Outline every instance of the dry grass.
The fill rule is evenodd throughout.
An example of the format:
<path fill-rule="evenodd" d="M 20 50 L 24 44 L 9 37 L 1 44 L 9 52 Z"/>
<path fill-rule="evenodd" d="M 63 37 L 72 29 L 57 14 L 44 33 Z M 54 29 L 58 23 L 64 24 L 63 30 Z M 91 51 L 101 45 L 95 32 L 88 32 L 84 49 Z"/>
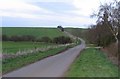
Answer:
<path fill-rule="evenodd" d="M 107 47 L 101 49 L 104 53 L 105 51 L 105 53 L 107 56 L 114 64 L 119 65 L 118 61 L 119 63 L 118 58 L 118 44 L 114 43 L 111 44 Z"/>

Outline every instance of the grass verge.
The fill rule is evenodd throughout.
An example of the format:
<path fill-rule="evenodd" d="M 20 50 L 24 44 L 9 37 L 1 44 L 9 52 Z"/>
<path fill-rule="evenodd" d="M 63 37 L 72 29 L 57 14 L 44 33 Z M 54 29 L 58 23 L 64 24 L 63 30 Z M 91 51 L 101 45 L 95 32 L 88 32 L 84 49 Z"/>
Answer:
<path fill-rule="evenodd" d="M 66 72 L 65 76 L 70 77 L 118 77 L 118 67 L 110 62 L 103 53 L 104 52 L 102 52 L 98 50 L 93 48 L 88 48 L 90 49 L 84 49 L 86 50 L 82 51 L 80 55 L 76 60 L 71 66 L 67 73 Z"/>
<path fill-rule="evenodd" d="M 47 57 L 50 56 L 60 53 L 60 51 L 62 51 L 68 48 L 69 47 L 59 47 L 61 48 L 56 48 L 48 51 L 35 53 L 36 54 L 30 54 L 26 56 L 21 56 L 16 58 L 12 58 L 3 60 L 2 68 L 3 74 L 7 73 L 16 69 L 20 68 L 24 66 L 35 62 Z"/>

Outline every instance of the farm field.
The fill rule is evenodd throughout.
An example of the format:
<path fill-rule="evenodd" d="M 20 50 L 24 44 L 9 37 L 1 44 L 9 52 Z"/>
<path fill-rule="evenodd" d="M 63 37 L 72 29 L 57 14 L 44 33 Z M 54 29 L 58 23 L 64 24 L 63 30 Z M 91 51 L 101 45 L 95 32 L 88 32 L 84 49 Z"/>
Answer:
<path fill-rule="evenodd" d="M 5 42 L 6 41 L 2 42 L 2 45 L 3 53 L 15 53 L 22 50 L 27 50 L 37 48 L 45 48 L 49 46 L 56 46 L 56 44 L 49 43 L 35 42 L 17 42 L 7 41 Z"/>
<path fill-rule="evenodd" d="M 66 31 L 70 33 L 75 36 L 81 37 L 84 32 L 88 30 L 87 29 L 81 28 L 65 28 L 65 32 Z"/>
<path fill-rule="evenodd" d="M 65 34 L 56 28 L 43 28 L 37 27 L 39 28 L 35 27 L 2 27 L 2 34 L 5 35 L 9 36 L 20 35 L 20 36 L 23 35 L 32 35 L 38 38 L 44 37 L 48 37 L 52 38 L 60 36 L 65 36 Z"/>
<path fill-rule="evenodd" d="M 66 34 L 65 34 L 58 29 L 56 28 L 47 28 L 33 27 L 2 27 L 2 35 L 5 35 L 9 37 L 12 36 L 16 35 L 16 36 L 31 35 L 36 37 L 34 38 L 49 37 L 52 39 L 55 37 L 62 36 L 66 36 Z M 55 46 L 55 44 L 49 43 L 35 42 L 22 42 L 24 41 L 20 42 L 15 42 L 7 41 L 3 41 L 2 43 L 2 47 L 3 53 L 15 53 L 22 50 L 26 50 L 36 48 L 45 48 L 49 46 Z"/>
<path fill-rule="evenodd" d="M 80 55 L 76 60 L 71 66 L 67 73 L 66 72 L 66 76 L 71 77 L 118 77 L 118 67 L 110 62 L 103 53 L 103 52 L 100 51 L 96 49 L 92 48 L 88 48 L 88 49 L 83 50 Z"/>
<path fill-rule="evenodd" d="M 40 52 L 33 54 L 29 54 L 24 56 L 20 56 L 15 58 L 6 59 L 2 61 L 3 65 L 2 63 L 2 70 L 3 74 L 14 70 L 22 67 L 35 62 L 40 60 L 46 57 L 57 54 L 58 53 L 61 51 L 65 50 L 67 47 L 63 47 L 65 46 L 57 48 L 42 52 Z"/>
<path fill-rule="evenodd" d="M 73 35 L 81 38 L 85 40 L 87 44 L 88 40 L 86 38 L 85 32 L 89 29 L 81 28 L 65 28 L 65 32 L 66 31 Z"/>
<path fill-rule="evenodd" d="M 2 69 L 3 73 L 7 73 L 9 72 L 17 69 L 30 64 L 40 60 L 49 56 L 57 54 L 67 49 L 75 46 L 75 44 L 71 44 L 66 46 L 65 44 L 60 44 L 40 42 L 23 41 L 16 41 L 18 42 L 10 41 L 3 41 L 1 42 L 2 46 L 2 50 L 3 56 L 2 67 L 3 67 Z M 37 38 L 46 37 L 50 37 L 52 39 L 55 37 L 64 36 L 68 36 L 63 33 L 65 32 L 61 32 L 59 29 L 55 28 L 40 28 L 34 27 L 36 28 L 28 27 L 30 28 L 24 27 L 3 27 L 2 30 L 2 34 L 8 36 L 8 37 L 11 36 L 17 35 L 15 36 L 30 35 L 35 36 Z"/>

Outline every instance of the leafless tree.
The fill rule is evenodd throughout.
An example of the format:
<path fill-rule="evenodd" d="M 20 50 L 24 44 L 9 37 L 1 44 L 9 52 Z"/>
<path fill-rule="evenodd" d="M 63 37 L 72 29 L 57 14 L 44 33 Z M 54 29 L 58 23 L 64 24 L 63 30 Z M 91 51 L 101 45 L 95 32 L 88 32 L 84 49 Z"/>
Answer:
<path fill-rule="evenodd" d="M 119 2 L 115 0 L 114 1 L 114 2 L 109 3 L 105 3 L 103 6 L 101 3 L 99 10 L 99 12 L 98 13 L 94 13 L 92 16 L 92 17 L 97 16 L 98 18 L 97 22 L 96 20 L 97 24 L 103 23 L 101 24 L 104 24 L 104 27 L 107 27 L 112 34 L 113 34 L 115 38 L 117 43 L 118 43 L 118 37 L 117 39 L 118 33 L 118 29 L 120 26 L 120 0 Z"/>

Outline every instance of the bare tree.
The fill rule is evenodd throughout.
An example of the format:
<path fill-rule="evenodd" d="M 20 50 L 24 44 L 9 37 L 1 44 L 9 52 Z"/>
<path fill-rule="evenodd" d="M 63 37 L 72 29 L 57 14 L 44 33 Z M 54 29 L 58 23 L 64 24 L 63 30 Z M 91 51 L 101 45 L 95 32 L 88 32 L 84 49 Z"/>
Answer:
<path fill-rule="evenodd" d="M 91 17 L 96 16 L 98 17 L 97 24 L 100 23 L 104 24 L 106 28 L 107 27 L 108 28 L 110 32 L 114 35 L 115 38 L 117 43 L 118 43 L 118 37 L 117 39 L 118 33 L 118 28 L 120 25 L 120 2 L 115 1 L 113 2 L 108 4 L 108 3 L 105 4 L 100 6 L 99 11 L 96 15 L 96 13 L 92 15 L 93 16 Z"/>

